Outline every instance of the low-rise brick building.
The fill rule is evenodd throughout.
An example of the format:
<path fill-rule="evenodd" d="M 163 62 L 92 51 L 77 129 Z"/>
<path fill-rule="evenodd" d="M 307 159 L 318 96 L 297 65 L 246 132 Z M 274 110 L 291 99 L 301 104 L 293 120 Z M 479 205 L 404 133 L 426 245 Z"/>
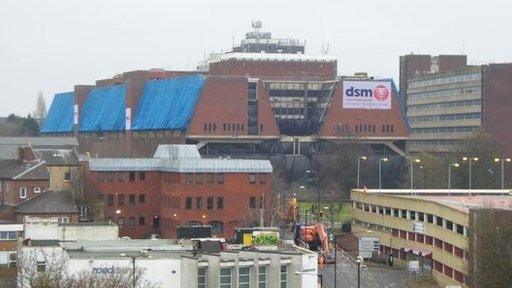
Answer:
<path fill-rule="evenodd" d="M 136 238 L 145 238 L 155 233 L 167 238 L 176 237 L 176 227 L 200 224 L 208 224 L 212 226 L 212 232 L 219 236 L 232 236 L 234 228 L 242 224 L 250 209 L 258 209 L 265 206 L 265 202 L 272 190 L 272 166 L 268 160 L 209 159 L 201 158 L 196 145 L 160 145 L 152 158 L 91 158 L 85 172 L 86 195 L 90 197 L 99 197 L 103 199 L 105 216 L 119 225 L 121 236 L 128 236 Z"/>

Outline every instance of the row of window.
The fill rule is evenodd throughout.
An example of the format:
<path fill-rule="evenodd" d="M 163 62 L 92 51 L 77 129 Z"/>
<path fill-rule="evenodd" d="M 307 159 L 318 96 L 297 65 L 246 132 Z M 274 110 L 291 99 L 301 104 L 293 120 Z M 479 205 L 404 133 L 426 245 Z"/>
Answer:
<path fill-rule="evenodd" d="M 233 288 L 233 267 L 220 267 L 220 288 Z M 246 266 L 244 267 L 238 267 L 238 288 L 249 288 L 251 281 L 251 271 L 252 267 Z M 268 270 L 267 266 L 259 266 L 257 274 L 257 288 L 266 288 L 268 284 Z M 198 288 L 204 288 L 208 287 L 207 278 L 207 267 L 198 267 Z M 279 288 L 288 288 L 288 267 L 285 265 L 281 265 L 280 267 Z"/>
<path fill-rule="evenodd" d="M 480 127 L 476 126 L 468 126 L 464 127 L 443 127 L 423 128 L 413 128 L 411 129 L 411 133 L 415 134 L 430 133 L 446 133 L 446 132 L 450 133 L 454 133 L 471 132 L 475 131 Z"/>
<path fill-rule="evenodd" d="M 0 251 L 0 268 L 16 268 L 17 266 L 17 252 L 13 251 Z"/>
<path fill-rule="evenodd" d="M 322 83 L 308 83 L 288 82 L 270 82 L 269 84 L 268 82 L 268 87 L 271 91 L 276 89 L 281 90 L 297 90 L 302 91 L 306 89 L 309 90 L 318 90 L 322 89 Z"/>
<path fill-rule="evenodd" d="M 0 241 L 12 240 L 16 240 L 17 238 L 17 232 L 15 231 L 0 231 Z"/>
<path fill-rule="evenodd" d="M 408 111 L 421 110 L 426 110 L 439 109 L 455 107 L 472 106 L 480 106 L 481 104 L 481 99 L 475 99 L 475 100 L 453 101 L 430 104 L 412 105 L 408 106 Z"/>
<path fill-rule="evenodd" d="M 200 210 L 204 209 L 204 206 L 203 201 L 204 197 L 195 197 L 195 208 L 196 210 Z M 224 197 L 220 196 L 221 197 L 216 197 L 216 209 L 220 209 L 218 210 L 224 209 Z M 189 210 L 193 208 L 193 197 L 186 197 L 185 200 L 185 209 Z M 214 209 L 214 197 L 206 197 L 207 200 L 206 207 L 209 211 L 210 210 Z"/>
<path fill-rule="evenodd" d="M 476 112 L 478 113 L 466 113 L 448 114 L 438 115 L 418 116 L 414 116 L 408 117 L 410 123 L 424 122 L 441 121 L 459 120 L 468 119 L 480 119 L 481 117 L 481 113 Z"/>
<path fill-rule="evenodd" d="M 19 195 L 20 199 L 26 199 L 28 194 L 28 189 L 25 187 L 20 187 L 19 190 Z M 39 187 L 33 187 L 33 193 L 37 194 L 41 192 L 41 188 Z"/>
<path fill-rule="evenodd" d="M 432 214 L 426 213 L 403 209 L 394 208 L 368 204 L 359 202 L 354 202 L 355 208 L 369 212 L 377 214 L 400 218 L 432 224 L 436 224 L 436 225 L 457 233 L 461 235 L 467 236 L 467 232 L 465 232 L 464 226 L 458 224 L 438 216 Z"/>
<path fill-rule="evenodd" d="M 117 194 L 117 195 L 112 194 L 108 194 L 107 197 L 107 206 L 111 206 L 114 205 L 115 200 L 114 200 L 116 195 L 117 196 L 117 205 L 120 206 L 124 206 L 125 204 L 125 195 L 123 194 Z M 135 206 L 136 204 L 136 194 L 129 194 L 128 197 L 128 205 L 131 206 Z M 144 194 L 138 194 L 138 203 L 141 204 L 145 204 L 146 202 L 146 195 Z"/>
<path fill-rule="evenodd" d="M 455 76 L 442 77 L 433 79 L 421 80 L 417 81 L 409 82 L 408 87 L 411 88 L 416 88 L 429 86 L 438 85 L 448 84 L 466 81 L 471 81 L 480 80 L 481 78 L 481 73 L 471 73 L 473 74 L 453 75 Z"/>
<path fill-rule="evenodd" d="M 426 146 L 445 145 L 455 145 L 459 142 L 456 140 L 452 140 L 444 139 L 434 140 L 436 139 L 432 140 L 413 140 L 409 141 L 409 144 L 412 146 Z"/>
<path fill-rule="evenodd" d="M 136 217 L 128 217 L 128 228 L 131 229 L 135 229 L 136 225 Z M 119 229 L 124 229 L 126 228 L 125 217 L 118 217 L 117 222 Z M 138 226 L 145 226 L 146 224 L 146 219 L 144 216 L 140 216 L 139 218 L 138 216 Z M 110 218 L 108 220 L 110 221 L 114 220 Z"/>
<path fill-rule="evenodd" d="M 117 179 L 118 182 L 124 182 L 126 179 L 126 175 L 128 172 L 128 179 L 131 183 L 132 182 L 136 181 L 137 179 L 140 181 L 144 181 L 146 178 L 146 173 L 142 171 L 140 172 L 133 172 L 135 171 L 127 172 L 122 171 L 120 172 L 96 172 L 96 178 L 97 182 L 113 182 Z"/>
<path fill-rule="evenodd" d="M 376 125 L 364 124 L 357 124 L 359 125 L 354 125 L 354 131 L 358 133 L 365 132 L 371 133 L 375 133 L 376 131 Z M 394 125 L 384 124 L 383 124 L 380 129 L 382 133 L 387 133 L 394 132 Z M 337 130 L 340 132 L 350 132 L 350 126 L 347 124 L 338 123 L 337 126 Z"/>
<path fill-rule="evenodd" d="M 243 131 L 245 130 L 245 126 L 244 123 L 223 123 L 223 131 Z M 203 123 L 203 130 L 206 131 L 218 131 L 216 130 L 217 128 L 216 123 Z"/>
<path fill-rule="evenodd" d="M 446 99 L 447 98 L 459 96 L 463 96 L 466 94 L 475 94 L 475 96 L 480 96 L 481 86 L 473 86 L 471 87 L 462 88 L 448 89 L 444 89 L 428 92 L 412 93 L 408 94 L 409 99 L 418 99 L 435 98 L 439 99 L 440 98 Z"/>

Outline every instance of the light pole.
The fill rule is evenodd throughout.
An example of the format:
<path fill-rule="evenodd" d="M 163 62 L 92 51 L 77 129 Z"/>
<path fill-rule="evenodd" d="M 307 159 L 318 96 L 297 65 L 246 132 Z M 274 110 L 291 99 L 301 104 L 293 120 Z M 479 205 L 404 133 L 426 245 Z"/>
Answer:
<path fill-rule="evenodd" d="M 334 266 L 334 288 L 337 288 L 337 251 L 338 237 L 342 236 L 340 235 L 334 235 L 334 259 L 335 257 Z"/>
<path fill-rule="evenodd" d="M 416 159 L 411 159 L 410 164 L 410 180 L 411 194 L 413 194 L 414 184 L 414 163 L 418 163 L 418 164 L 422 161 L 418 158 Z"/>
<path fill-rule="evenodd" d="M 381 162 L 387 162 L 388 160 L 388 158 L 384 158 L 386 157 L 382 158 L 379 158 L 378 160 L 378 164 L 379 180 L 379 192 L 381 192 L 382 188 L 381 166 Z"/>
<path fill-rule="evenodd" d="M 319 278 L 320 282 L 320 287 L 323 288 L 323 275 L 321 274 L 312 273 L 300 271 L 295 271 L 295 275 L 308 275 L 317 276 Z"/>
<path fill-rule="evenodd" d="M 362 255 L 361 257 L 360 254 L 357 258 L 356 263 L 357 261 L 357 288 L 360 288 L 360 268 L 361 264 L 363 261 Z"/>
<path fill-rule="evenodd" d="M 451 183 L 451 173 L 452 167 L 455 167 L 456 168 L 460 166 L 460 164 L 458 163 L 451 163 L 450 165 L 449 163 L 448 170 L 448 195 L 450 195 Z"/>
<path fill-rule="evenodd" d="M 468 161 L 469 163 L 469 188 L 470 194 L 471 196 L 472 182 L 472 162 L 475 161 L 475 162 L 479 160 L 479 158 L 477 157 L 463 157 L 462 160 L 464 161 Z"/>
<path fill-rule="evenodd" d="M 132 261 L 132 288 L 136 288 L 136 262 L 135 262 L 137 258 L 148 255 L 148 251 L 143 250 L 141 251 L 140 251 L 138 255 L 128 255 L 124 253 L 119 254 L 123 257 L 127 257 L 131 259 Z"/>
<path fill-rule="evenodd" d="M 509 158 L 495 158 L 494 160 L 496 163 L 501 162 L 501 187 L 502 193 L 503 195 L 504 185 L 504 178 L 505 162 L 511 162 L 512 160 Z"/>
<path fill-rule="evenodd" d="M 360 187 L 360 166 L 361 160 L 365 160 L 368 158 L 365 156 L 360 156 L 359 158 L 358 156 L 357 169 L 357 189 L 361 188 Z"/>
<path fill-rule="evenodd" d="M 316 172 L 312 170 L 307 170 L 306 172 L 311 175 L 312 179 L 314 179 L 316 187 L 317 187 L 317 197 L 316 214 L 316 218 L 317 222 L 320 222 L 320 185 L 318 176 Z"/>

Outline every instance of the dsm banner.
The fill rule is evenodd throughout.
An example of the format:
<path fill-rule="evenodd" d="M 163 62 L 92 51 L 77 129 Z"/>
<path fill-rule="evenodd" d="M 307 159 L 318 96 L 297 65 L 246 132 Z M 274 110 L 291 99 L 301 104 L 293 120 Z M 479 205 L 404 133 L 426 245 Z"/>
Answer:
<path fill-rule="evenodd" d="M 391 83 L 383 81 L 343 81 L 343 87 L 342 100 L 344 109 L 391 109 Z"/>

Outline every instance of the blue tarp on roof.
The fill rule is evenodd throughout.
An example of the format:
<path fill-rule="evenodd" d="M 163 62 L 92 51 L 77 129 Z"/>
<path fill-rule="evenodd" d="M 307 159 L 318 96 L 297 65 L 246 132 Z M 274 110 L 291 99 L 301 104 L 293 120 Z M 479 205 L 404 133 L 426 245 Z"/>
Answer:
<path fill-rule="evenodd" d="M 74 92 L 69 92 L 65 93 L 59 93 L 55 95 L 40 133 L 61 133 L 72 132 L 73 128 L 73 120 Z"/>
<path fill-rule="evenodd" d="M 137 107 L 136 113 L 132 128 L 134 130 L 186 130 L 193 114 L 205 81 L 204 77 L 197 75 L 192 75 L 183 77 L 159 80 L 148 81 L 145 85 Z"/>
<path fill-rule="evenodd" d="M 79 131 L 84 132 L 117 131 L 124 131 L 125 127 L 125 85 L 115 85 L 115 86 L 95 88 L 90 92 L 85 102 L 80 115 L 81 118 Z"/>

